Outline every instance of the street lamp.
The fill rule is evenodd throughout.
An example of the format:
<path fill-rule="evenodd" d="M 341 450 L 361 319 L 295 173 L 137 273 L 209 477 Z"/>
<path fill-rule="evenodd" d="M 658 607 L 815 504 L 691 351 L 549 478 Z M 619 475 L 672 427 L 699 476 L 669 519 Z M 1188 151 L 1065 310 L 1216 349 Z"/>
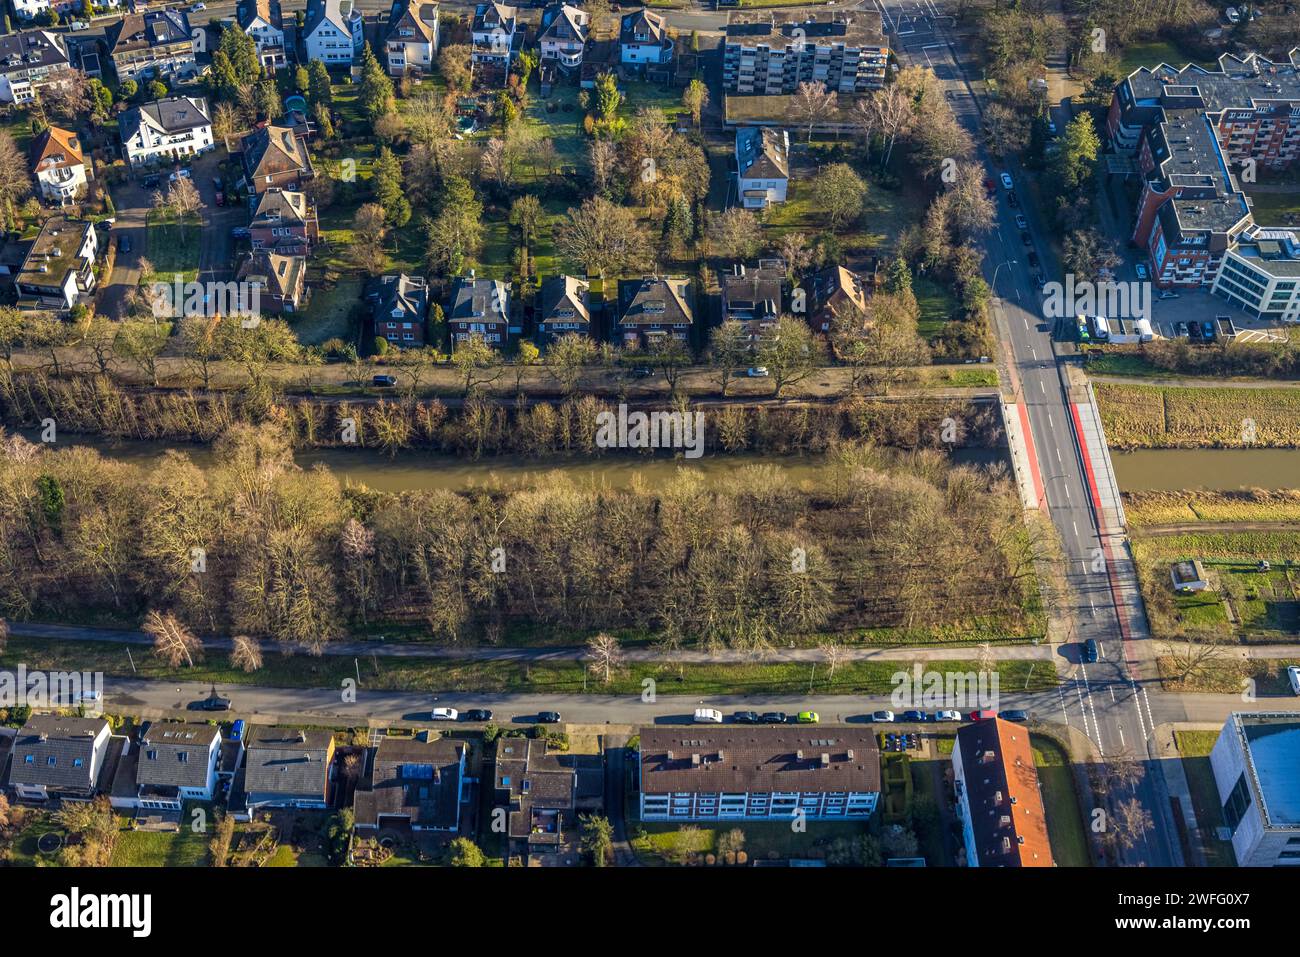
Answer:
<path fill-rule="evenodd" d="M 992 291 L 996 297 L 996 284 L 998 273 L 1003 266 L 1016 264 L 1018 260 L 1010 259 L 997 265 L 990 284 Z"/>

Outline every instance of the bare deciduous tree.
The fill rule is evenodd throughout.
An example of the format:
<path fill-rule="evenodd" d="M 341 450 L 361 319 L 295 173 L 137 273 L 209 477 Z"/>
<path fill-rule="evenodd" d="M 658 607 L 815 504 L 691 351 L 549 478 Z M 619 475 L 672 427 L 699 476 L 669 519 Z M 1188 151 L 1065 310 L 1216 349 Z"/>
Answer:
<path fill-rule="evenodd" d="M 239 635 L 234 637 L 231 658 L 231 663 L 246 673 L 250 673 L 259 670 L 263 665 L 263 656 L 260 643 L 255 639 L 246 635 Z"/>
<path fill-rule="evenodd" d="M 612 679 L 613 673 L 621 667 L 624 659 L 622 650 L 617 639 L 611 635 L 602 632 L 587 641 L 588 656 L 591 661 L 591 669 L 600 674 L 603 683 L 608 684 Z"/>
<path fill-rule="evenodd" d="M 202 645 L 196 636 L 191 632 L 171 613 L 161 613 L 155 610 L 148 613 L 143 626 L 144 632 L 152 637 L 155 654 L 173 668 L 179 667 L 183 660 L 192 668 L 196 659 L 203 660 Z"/>

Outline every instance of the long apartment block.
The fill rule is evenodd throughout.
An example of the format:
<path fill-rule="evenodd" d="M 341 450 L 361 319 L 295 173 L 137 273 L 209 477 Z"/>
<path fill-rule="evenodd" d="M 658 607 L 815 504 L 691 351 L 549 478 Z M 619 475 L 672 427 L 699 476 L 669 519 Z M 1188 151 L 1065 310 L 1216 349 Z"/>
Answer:
<path fill-rule="evenodd" d="M 851 14 L 817 14 L 797 22 L 778 22 L 776 13 L 732 12 L 726 28 L 723 69 L 724 89 L 733 94 L 777 95 L 793 93 L 801 82 L 823 83 L 826 89 L 846 94 L 867 92 L 884 86 L 889 54 L 879 14 L 859 10 Z"/>

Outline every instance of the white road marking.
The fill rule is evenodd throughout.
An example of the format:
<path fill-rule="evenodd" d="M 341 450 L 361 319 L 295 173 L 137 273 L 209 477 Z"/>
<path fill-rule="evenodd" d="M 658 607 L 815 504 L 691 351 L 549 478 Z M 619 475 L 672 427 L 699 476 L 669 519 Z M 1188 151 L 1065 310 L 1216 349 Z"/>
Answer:
<path fill-rule="evenodd" d="M 1055 449 L 1056 456 L 1059 464 L 1064 464 L 1060 452 L 1059 447 Z"/>
<path fill-rule="evenodd" d="M 1040 391 L 1045 395 L 1045 387 L 1043 381 L 1040 379 L 1038 383 L 1040 387 Z"/>

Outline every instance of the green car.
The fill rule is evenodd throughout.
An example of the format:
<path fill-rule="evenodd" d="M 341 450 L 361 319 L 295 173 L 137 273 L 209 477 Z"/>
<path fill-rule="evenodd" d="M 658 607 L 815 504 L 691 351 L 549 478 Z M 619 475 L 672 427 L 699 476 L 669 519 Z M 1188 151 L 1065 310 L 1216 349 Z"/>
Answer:
<path fill-rule="evenodd" d="M 798 724 L 815 724 L 819 723 L 819 715 L 813 711 L 802 711 L 798 713 L 796 720 Z"/>

